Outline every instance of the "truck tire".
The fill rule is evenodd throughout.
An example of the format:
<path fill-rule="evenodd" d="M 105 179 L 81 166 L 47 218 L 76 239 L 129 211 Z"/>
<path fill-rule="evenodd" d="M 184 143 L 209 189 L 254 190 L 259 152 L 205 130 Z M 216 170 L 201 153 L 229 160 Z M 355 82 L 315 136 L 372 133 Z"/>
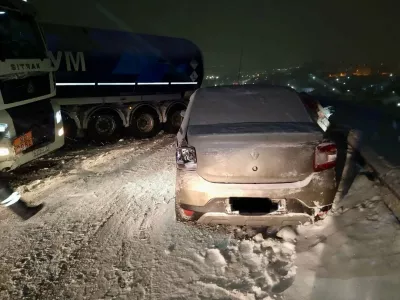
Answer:
<path fill-rule="evenodd" d="M 150 108 L 144 108 L 134 112 L 131 118 L 129 127 L 128 128 L 129 132 L 133 137 L 141 139 L 154 137 L 159 133 L 160 129 L 160 121 L 159 117 L 157 113 L 154 109 Z"/>
<path fill-rule="evenodd" d="M 63 124 L 65 135 L 65 142 L 68 143 L 74 141 L 75 141 L 78 132 L 78 128 L 74 120 L 67 115 L 66 114 L 62 114 Z"/>
<path fill-rule="evenodd" d="M 88 138 L 96 142 L 114 142 L 119 139 L 120 134 L 121 130 L 121 120 L 116 116 L 112 114 L 100 113 L 101 114 L 96 114 L 91 117 L 87 127 L 88 133 Z"/>
<path fill-rule="evenodd" d="M 167 117 L 167 121 L 165 125 L 165 131 L 166 133 L 175 134 L 178 132 L 182 122 L 183 118 L 181 115 L 181 112 L 185 109 L 174 109 L 173 111 L 169 112 Z"/>

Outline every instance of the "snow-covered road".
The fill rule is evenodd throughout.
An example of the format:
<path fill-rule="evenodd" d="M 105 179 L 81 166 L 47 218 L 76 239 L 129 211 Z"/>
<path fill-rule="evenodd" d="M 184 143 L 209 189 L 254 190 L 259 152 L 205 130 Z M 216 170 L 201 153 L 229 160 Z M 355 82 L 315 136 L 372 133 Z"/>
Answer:
<path fill-rule="evenodd" d="M 283 229 L 276 238 L 273 230 L 259 229 L 194 227 L 176 223 L 174 219 L 174 193 L 175 181 L 174 136 L 159 136 L 150 141 L 126 141 L 100 149 L 82 149 L 60 154 L 38 162 L 42 166 L 50 164 L 52 169 L 37 171 L 30 165 L 31 174 L 17 178 L 26 198 L 32 203 L 44 201 L 47 207 L 30 221 L 20 222 L 6 210 L 0 211 L 0 299 L 313 299 L 397 299 L 400 258 L 400 229 L 397 221 L 379 199 L 388 193 L 364 176 L 357 177 L 350 193 L 343 201 L 343 211 L 336 216 L 330 216 L 314 225 L 299 227 L 297 236 L 288 229 Z"/>

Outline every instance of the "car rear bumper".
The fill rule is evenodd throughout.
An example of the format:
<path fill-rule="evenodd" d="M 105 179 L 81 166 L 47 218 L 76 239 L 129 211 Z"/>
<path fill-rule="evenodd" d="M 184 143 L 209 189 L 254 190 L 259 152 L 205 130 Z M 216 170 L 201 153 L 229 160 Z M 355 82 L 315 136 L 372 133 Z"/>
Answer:
<path fill-rule="evenodd" d="M 309 215 L 304 213 L 296 213 L 276 215 L 271 215 L 267 214 L 263 215 L 246 215 L 232 214 L 216 212 L 209 212 L 204 214 L 199 218 L 197 222 L 203 224 L 220 224 L 224 225 L 247 226 L 283 226 L 298 225 L 303 224 L 307 222 L 313 222 L 313 218 Z"/>
<path fill-rule="evenodd" d="M 302 221 L 307 220 L 322 208 L 332 204 L 336 192 L 335 175 L 334 168 L 317 173 L 313 173 L 305 179 L 301 181 L 290 183 L 268 184 L 236 184 L 214 183 L 205 180 L 194 171 L 177 170 L 176 193 L 176 201 L 182 208 L 202 213 L 203 215 L 198 222 L 215 223 L 217 219 L 219 224 L 248 224 L 253 217 L 255 223 L 262 223 L 266 224 L 288 222 L 287 219 L 293 219 L 294 223 L 298 223 L 297 219 Z M 232 214 L 229 209 L 229 198 L 267 198 L 277 202 L 281 199 L 285 199 L 286 207 L 285 212 L 261 215 L 246 215 Z"/>

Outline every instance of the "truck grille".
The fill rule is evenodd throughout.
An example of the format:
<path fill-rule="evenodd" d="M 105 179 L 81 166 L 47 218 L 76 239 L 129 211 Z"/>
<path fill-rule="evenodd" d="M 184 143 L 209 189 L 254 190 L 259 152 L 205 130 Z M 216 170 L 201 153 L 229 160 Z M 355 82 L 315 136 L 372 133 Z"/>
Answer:
<path fill-rule="evenodd" d="M 11 108 L 6 110 L 12 119 L 16 133 L 15 137 L 18 137 L 32 130 L 33 146 L 27 149 L 22 153 L 26 153 L 46 145 L 55 141 L 55 127 L 54 112 L 50 100 L 43 100 L 29 104 Z"/>
<path fill-rule="evenodd" d="M 1 81 L 0 86 L 4 104 L 9 104 L 18 102 L 50 94 L 50 87 L 49 74 L 33 76 L 25 78 Z"/>

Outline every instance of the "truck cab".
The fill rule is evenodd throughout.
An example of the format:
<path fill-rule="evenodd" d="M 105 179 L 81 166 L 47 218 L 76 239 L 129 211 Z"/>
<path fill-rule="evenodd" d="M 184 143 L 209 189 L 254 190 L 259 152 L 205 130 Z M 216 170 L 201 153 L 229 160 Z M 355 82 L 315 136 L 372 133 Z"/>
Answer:
<path fill-rule="evenodd" d="M 51 102 L 51 98 L 55 96 L 56 92 L 53 68 L 47 54 L 46 46 L 41 29 L 36 21 L 34 8 L 28 3 L 21 0 L 10 1 L 6 0 L 0 0 L 0 171 L 13 169 L 38 157 L 62 147 L 64 143 L 64 136 L 60 107 L 56 104 Z"/>

